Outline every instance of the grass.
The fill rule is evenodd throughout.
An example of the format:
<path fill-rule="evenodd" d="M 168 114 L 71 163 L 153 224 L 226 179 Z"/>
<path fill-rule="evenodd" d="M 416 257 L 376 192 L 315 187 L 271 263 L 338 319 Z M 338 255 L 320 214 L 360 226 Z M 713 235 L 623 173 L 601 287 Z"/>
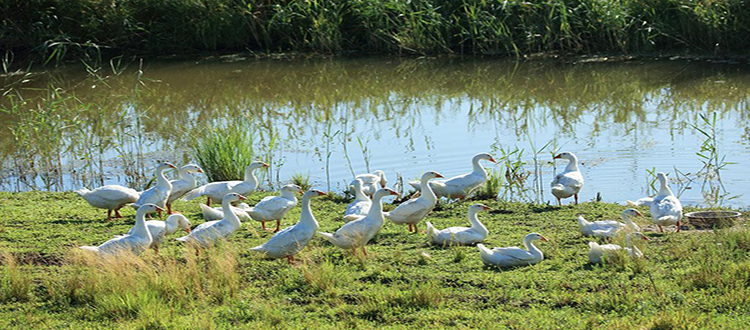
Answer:
<path fill-rule="evenodd" d="M 205 128 L 207 129 L 195 139 L 191 146 L 193 155 L 205 173 L 210 182 L 232 180 L 243 180 L 246 167 L 254 161 L 255 154 L 253 149 L 254 133 L 247 124 L 230 127 Z"/>
<path fill-rule="evenodd" d="M 682 50 L 715 54 L 744 50 L 750 30 L 750 15 L 744 0 L 695 1 L 681 0 L 554 0 L 547 1 L 423 0 L 406 1 L 394 0 L 249 0 L 161 1 L 147 0 L 120 2 L 114 7 L 110 2 L 93 0 L 30 0 L 0 2 L 0 12 L 14 14 L 0 18 L 0 41 L 9 51 L 38 55 L 49 61 L 58 61 L 68 56 L 101 60 L 101 52 L 173 54 L 201 51 L 246 51 L 267 52 L 308 51 L 324 53 L 365 52 L 428 54 L 442 53 L 457 54 L 521 55 L 542 52 L 589 53 L 604 52 L 641 52 Z"/>
<path fill-rule="evenodd" d="M 388 223 L 368 248 L 368 255 L 351 255 L 316 237 L 298 256 L 299 264 L 291 266 L 282 260 L 268 261 L 246 250 L 268 239 L 271 234 L 247 229 L 257 223 L 246 223 L 229 241 L 197 257 L 193 251 L 168 240 L 158 255 L 149 250 L 140 257 L 127 257 L 114 260 L 96 260 L 77 252 L 74 246 L 97 243 L 130 229 L 133 219 L 132 211 L 124 211 L 125 218 L 112 222 L 103 221 L 104 211 L 92 209 L 73 193 L 0 193 L 0 250 L 6 251 L 1 272 L 0 328 L 153 329 L 192 328 L 212 329 L 251 328 L 378 328 L 391 329 L 434 327 L 542 329 L 549 328 L 664 329 L 744 329 L 750 318 L 746 312 L 750 306 L 750 232 L 744 226 L 715 232 L 647 233 L 651 241 L 641 245 L 646 257 L 642 262 L 625 258 L 604 266 L 587 265 L 587 238 L 579 236 L 574 218 L 580 212 L 592 218 L 615 218 L 624 207 L 594 202 L 562 207 L 482 200 L 496 211 L 479 215 L 491 232 L 487 246 L 519 245 L 524 234 L 536 230 L 552 241 L 538 244 L 545 254 L 545 261 L 535 266 L 503 270 L 483 266 L 474 247 L 434 247 L 426 244 L 425 236 L 408 234 L 405 228 Z M 313 212 L 326 232 L 337 228 L 346 203 L 327 199 L 313 200 Z M 450 203 L 428 216 L 437 227 L 464 225 L 467 203 Z M 179 201 L 174 205 L 196 224 L 201 222 L 197 203 Z M 292 209 L 283 222 L 285 226 L 296 222 L 300 208 Z M 269 194 L 251 194 L 250 204 Z"/>

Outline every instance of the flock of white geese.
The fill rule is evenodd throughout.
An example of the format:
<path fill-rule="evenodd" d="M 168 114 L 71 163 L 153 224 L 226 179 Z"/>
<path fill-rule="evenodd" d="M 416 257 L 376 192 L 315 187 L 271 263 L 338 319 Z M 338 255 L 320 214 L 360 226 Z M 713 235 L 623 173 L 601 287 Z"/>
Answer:
<path fill-rule="evenodd" d="M 495 159 L 488 153 L 480 153 L 472 158 L 472 172 L 447 179 L 435 171 L 426 171 L 419 181 L 409 182 L 420 193 L 389 212 L 383 210 L 383 197 L 400 194 L 386 187 L 386 177 L 383 171 L 358 175 L 351 183 L 355 198 L 347 207 L 343 217 L 344 225 L 332 233 L 318 232 L 319 225 L 310 207 L 310 199 L 327 194 L 314 188 L 304 193 L 299 186 L 291 184 L 282 187 L 278 196 L 267 196 L 253 207 L 241 202 L 259 186 L 255 171 L 269 166 L 262 162 L 255 162 L 246 167 L 244 180 L 212 182 L 198 187 L 194 175 L 203 171 L 198 165 L 188 164 L 179 169 L 179 180 L 169 180 L 164 173 L 177 167 L 168 163 L 160 164 L 156 170 L 156 185 L 142 192 L 119 185 L 102 186 L 94 190 L 82 189 L 75 191 L 93 207 L 107 209 L 109 221 L 114 211 L 116 217 L 121 217 L 119 210 L 128 204 L 136 209 L 135 225 L 127 234 L 120 235 L 97 246 L 83 246 L 79 248 L 105 255 L 114 255 L 126 251 L 137 255 L 149 248 L 157 250 L 167 237 L 182 229 L 188 234 L 175 239 L 191 245 L 197 250 L 209 248 L 219 240 L 226 239 L 241 227 L 243 221 L 258 220 L 265 231 L 267 221 L 276 221 L 275 234 L 265 243 L 250 249 L 272 259 L 285 258 L 291 263 L 295 255 L 313 239 L 316 233 L 337 247 L 355 252 L 359 249 L 366 255 L 366 245 L 381 229 L 386 219 L 394 223 L 407 225 L 410 232 L 417 232 L 417 226 L 433 209 L 440 198 L 462 201 L 487 180 L 487 172 L 479 162 L 484 160 L 495 163 Z M 533 244 L 535 240 L 548 241 L 542 234 L 530 233 L 523 239 L 524 247 L 496 247 L 491 249 L 480 243 L 489 235 L 489 230 L 478 220 L 478 214 L 491 209 L 483 204 L 475 204 L 468 207 L 469 227 L 452 227 L 440 230 L 426 220 L 427 233 L 432 244 L 441 245 L 476 245 L 485 264 L 504 267 L 536 264 L 543 260 L 544 254 Z M 632 219 L 643 215 L 633 208 L 622 212 L 622 222 L 612 220 L 590 222 L 579 215 L 578 222 L 582 234 L 599 238 L 609 238 L 625 234 L 626 246 L 589 242 L 589 261 L 599 263 L 621 251 L 635 258 L 644 256 L 633 243 L 632 238 L 648 239 Z M 682 214 L 682 204 L 669 188 L 666 175 L 658 172 L 660 191 L 656 196 L 626 202 L 630 205 L 649 205 L 653 221 L 663 232 L 663 226 L 676 225 L 679 233 Z M 562 199 L 573 197 L 576 205 L 584 182 L 576 156 L 569 152 L 562 152 L 553 158 L 568 160 L 566 168 L 551 181 L 551 192 L 562 206 Z M 192 229 L 190 221 L 183 215 L 172 210 L 172 202 L 181 198 L 190 200 L 206 196 L 207 204 L 201 204 L 203 216 L 207 221 Z M 281 221 L 289 210 L 297 206 L 297 193 L 302 194 L 300 219 L 296 224 L 279 231 Z M 147 214 L 165 211 L 171 214 L 165 220 L 146 220 Z M 211 202 L 221 200 L 221 207 L 211 207 Z"/>

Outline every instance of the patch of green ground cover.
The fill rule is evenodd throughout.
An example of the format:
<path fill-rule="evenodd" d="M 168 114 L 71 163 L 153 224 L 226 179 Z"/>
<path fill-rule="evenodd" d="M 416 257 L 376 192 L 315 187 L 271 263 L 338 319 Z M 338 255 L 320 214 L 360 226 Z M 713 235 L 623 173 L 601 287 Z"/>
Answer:
<path fill-rule="evenodd" d="M 317 237 L 298 255 L 299 264 L 290 267 L 284 260 L 268 261 L 246 250 L 267 240 L 272 234 L 260 231 L 258 223 L 247 223 L 224 244 L 198 255 L 168 239 L 158 255 L 150 250 L 141 256 L 104 262 L 85 257 L 74 247 L 100 243 L 131 228 L 135 212 L 125 209 L 124 218 L 107 223 L 104 210 L 93 209 L 73 193 L 0 193 L 0 250 L 11 252 L 19 262 L 15 266 L 5 258 L 0 276 L 0 328 L 143 329 L 368 328 L 400 329 L 433 327 L 539 329 L 565 328 L 652 329 L 745 329 L 750 320 L 750 233 L 743 226 L 714 232 L 646 233 L 653 240 L 641 245 L 646 260 L 618 260 L 607 266 L 587 265 L 588 239 L 580 236 L 575 219 L 579 212 L 592 219 L 618 217 L 624 206 L 593 202 L 564 207 L 481 201 L 499 211 L 479 215 L 490 231 L 487 246 L 521 245 L 522 236 L 534 230 L 551 239 L 538 244 L 546 259 L 536 266 L 502 270 L 484 266 L 475 247 L 435 247 L 427 244 L 425 235 L 408 234 L 406 228 L 388 223 L 368 247 L 368 256 L 343 251 Z M 346 202 L 324 198 L 313 200 L 313 211 L 325 232 L 338 229 Z M 428 218 L 438 227 L 464 225 L 468 203 L 441 204 Z M 198 202 L 179 202 L 174 207 L 184 212 L 195 225 L 201 223 Z M 284 227 L 296 222 L 300 213 L 297 207 L 286 216 Z M 270 194 L 258 193 L 249 197 L 251 204 Z"/>

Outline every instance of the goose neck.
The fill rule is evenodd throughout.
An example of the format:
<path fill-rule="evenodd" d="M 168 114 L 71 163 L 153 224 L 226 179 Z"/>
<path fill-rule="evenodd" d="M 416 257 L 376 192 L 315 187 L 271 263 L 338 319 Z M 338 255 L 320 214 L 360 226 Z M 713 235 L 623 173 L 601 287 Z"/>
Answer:
<path fill-rule="evenodd" d="M 485 168 L 481 166 L 480 161 L 483 159 L 478 156 L 475 156 L 472 160 L 473 174 L 478 174 L 486 178 L 487 174 L 487 173 Z"/>
<path fill-rule="evenodd" d="M 376 193 L 374 196 L 371 207 L 367 214 L 367 217 L 370 218 L 382 221 L 384 221 L 384 216 L 382 211 L 383 209 L 382 204 L 382 200 L 385 196 L 384 194 Z"/>
<path fill-rule="evenodd" d="M 301 212 L 300 223 L 308 224 L 315 228 L 316 231 L 318 227 L 318 223 L 313 214 L 311 210 L 310 203 L 311 198 L 308 196 L 303 196 L 301 206 Z"/>
<path fill-rule="evenodd" d="M 572 156 L 569 158 L 569 162 L 567 165 L 565 169 L 566 172 L 575 171 L 579 171 L 578 162 L 578 160 L 576 156 Z"/>
<path fill-rule="evenodd" d="M 231 204 L 232 200 L 230 199 L 223 199 L 222 202 L 222 210 L 224 214 L 224 220 L 228 221 L 238 226 L 241 224 L 240 220 L 234 212 Z"/>
<path fill-rule="evenodd" d="M 256 187 L 258 184 L 258 180 L 254 172 L 255 172 L 255 168 L 249 167 L 250 168 L 246 169 L 244 177 L 244 181 L 251 184 L 252 186 Z"/>
<path fill-rule="evenodd" d="M 180 180 L 182 180 L 187 182 L 192 185 L 190 186 L 195 186 L 196 184 L 196 178 L 190 173 L 186 170 L 180 170 L 179 174 Z"/>
<path fill-rule="evenodd" d="M 167 178 L 165 174 L 165 171 L 169 168 L 159 168 L 157 171 L 157 184 L 155 185 L 162 187 L 171 187 L 171 183 L 170 182 Z"/>
<path fill-rule="evenodd" d="M 355 192 L 355 200 L 358 201 L 369 201 L 370 199 L 367 195 L 366 196 L 362 190 L 361 186 L 359 187 L 355 186 L 354 190 Z"/>
<path fill-rule="evenodd" d="M 471 224 L 471 228 L 484 233 L 485 235 L 489 233 L 486 227 L 479 221 L 478 216 L 478 211 L 474 209 L 470 209 L 468 215 L 468 219 Z"/>
<path fill-rule="evenodd" d="M 150 233 L 147 229 L 145 222 L 145 216 L 147 212 L 140 208 L 136 211 L 134 231 L 134 234 L 141 237 L 146 237 L 151 238 Z"/>
<path fill-rule="evenodd" d="M 666 179 L 660 179 L 660 190 L 659 195 L 668 196 L 674 195 L 668 184 Z"/>
<path fill-rule="evenodd" d="M 429 184 L 429 180 L 432 178 L 427 177 L 423 177 L 421 180 L 421 193 L 422 197 L 423 197 L 430 201 L 436 202 L 437 198 L 432 188 Z"/>
<path fill-rule="evenodd" d="M 533 255 L 539 258 L 543 257 L 543 253 L 533 244 L 533 239 L 529 238 L 524 240 L 524 244 L 528 251 Z"/>

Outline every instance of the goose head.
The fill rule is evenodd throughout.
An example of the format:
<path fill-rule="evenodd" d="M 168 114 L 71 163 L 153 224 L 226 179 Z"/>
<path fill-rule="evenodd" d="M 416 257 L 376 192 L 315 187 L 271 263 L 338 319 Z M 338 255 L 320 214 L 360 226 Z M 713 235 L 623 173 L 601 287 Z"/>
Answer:
<path fill-rule="evenodd" d="M 279 189 L 283 192 L 287 192 L 292 194 L 297 193 L 303 194 L 304 192 L 300 186 L 293 184 L 288 184 Z"/>
<path fill-rule="evenodd" d="M 627 209 L 623 211 L 621 215 L 623 219 L 629 219 L 633 217 L 643 217 L 643 214 L 637 210 L 630 208 L 632 209 Z"/>
<path fill-rule="evenodd" d="M 262 168 L 267 168 L 270 166 L 267 163 L 259 161 L 256 161 L 247 166 L 247 170 L 252 170 Z"/>
<path fill-rule="evenodd" d="M 573 153 L 569 152 L 562 152 L 553 157 L 555 158 L 553 159 L 565 159 L 571 161 L 577 161 L 577 158 Z"/>
<path fill-rule="evenodd" d="M 377 170 L 372 173 L 376 174 L 380 178 L 380 182 L 381 188 L 385 188 L 386 186 L 387 180 L 384 171 L 380 170 Z"/>
<path fill-rule="evenodd" d="M 491 210 L 491 208 L 483 204 L 474 204 L 469 207 L 469 211 L 475 213 L 477 213 Z"/>
<path fill-rule="evenodd" d="M 204 173 L 204 172 L 201 167 L 195 164 L 187 164 L 180 169 L 181 172 L 184 172 L 189 174 L 196 173 Z"/>
<path fill-rule="evenodd" d="M 428 171 L 424 173 L 422 177 L 422 180 L 429 180 L 435 178 L 444 178 L 444 176 L 434 171 Z"/>
<path fill-rule="evenodd" d="M 167 219 L 167 223 L 171 226 L 175 226 L 179 229 L 183 229 L 188 235 L 191 231 L 191 222 L 183 215 L 179 213 L 174 213 L 176 214 L 170 215 Z"/>
<path fill-rule="evenodd" d="M 496 163 L 496 161 L 491 154 L 487 153 L 479 153 L 473 157 L 473 161 L 474 160 L 478 162 L 480 160 L 486 160 L 493 163 Z"/>
<path fill-rule="evenodd" d="M 659 182 L 663 185 L 666 185 L 668 181 L 667 178 L 667 174 L 663 172 L 658 172 L 657 174 L 657 178 Z"/>
<path fill-rule="evenodd" d="M 228 193 L 223 197 L 222 202 L 227 202 L 232 203 L 236 201 L 242 200 L 246 200 L 246 197 L 240 194 L 236 193 Z"/>
<path fill-rule="evenodd" d="M 313 198 L 326 195 L 326 193 L 322 191 L 314 189 L 311 189 L 309 190 L 303 194 L 303 198 Z"/>
<path fill-rule="evenodd" d="M 374 194 L 374 198 L 380 198 L 391 195 L 398 196 L 400 196 L 399 193 L 389 188 L 381 188 Z"/>
<path fill-rule="evenodd" d="M 164 162 L 160 164 L 159 164 L 157 168 L 157 171 L 162 171 L 170 169 L 177 169 L 176 166 L 168 162 Z"/>
<path fill-rule="evenodd" d="M 548 241 L 548 239 L 540 234 L 536 233 L 531 233 L 527 235 L 524 240 L 528 242 L 530 241 L 539 240 L 546 242 Z"/>
<path fill-rule="evenodd" d="M 164 209 L 154 204 L 145 204 L 139 207 L 137 211 L 142 213 L 144 214 L 148 214 L 159 211 L 165 211 Z"/>

